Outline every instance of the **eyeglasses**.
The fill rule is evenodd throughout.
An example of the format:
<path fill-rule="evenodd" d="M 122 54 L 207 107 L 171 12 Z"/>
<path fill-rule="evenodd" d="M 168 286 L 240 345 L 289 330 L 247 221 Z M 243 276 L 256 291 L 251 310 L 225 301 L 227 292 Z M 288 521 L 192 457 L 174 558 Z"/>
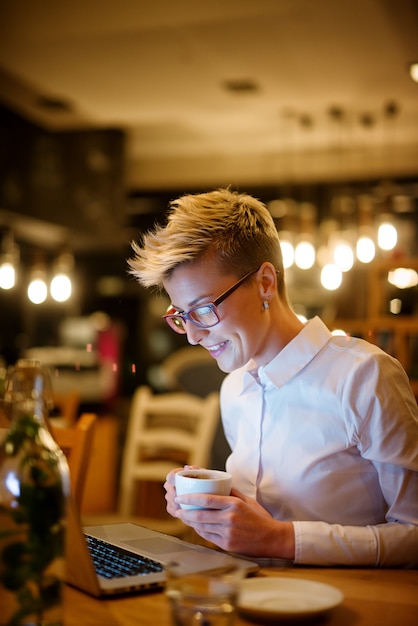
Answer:
<path fill-rule="evenodd" d="M 221 303 L 236 290 L 253 274 L 257 272 L 259 268 L 252 270 L 246 274 L 238 281 L 212 302 L 195 307 L 186 312 L 177 311 L 171 304 L 166 313 L 163 317 L 171 328 L 177 333 L 182 334 L 186 334 L 185 320 L 189 321 L 199 328 L 205 329 L 210 328 L 219 323 L 220 317 L 216 307 Z"/>

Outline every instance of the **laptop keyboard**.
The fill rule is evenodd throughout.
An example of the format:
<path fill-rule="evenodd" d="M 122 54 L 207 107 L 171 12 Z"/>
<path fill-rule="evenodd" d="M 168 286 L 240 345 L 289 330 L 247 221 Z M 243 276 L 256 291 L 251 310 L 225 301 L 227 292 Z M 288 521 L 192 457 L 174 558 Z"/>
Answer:
<path fill-rule="evenodd" d="M 135 575 L 141 575 L 163 571 L 163 566 L 158 562 L 115 546 L 97 538 L 86 535 L 87 545 L 97 574 L 105 578 L 118 578 Z"/>

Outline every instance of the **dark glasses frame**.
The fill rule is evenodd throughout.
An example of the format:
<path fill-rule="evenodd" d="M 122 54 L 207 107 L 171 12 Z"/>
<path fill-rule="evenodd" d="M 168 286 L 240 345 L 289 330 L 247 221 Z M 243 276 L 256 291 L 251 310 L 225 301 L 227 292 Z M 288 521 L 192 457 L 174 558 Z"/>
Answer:
<path fill-rule="evenodd" d="M 185 321 L 189 321 L 195 325 L 196 327 L 204 329 L 212 327 L 219 323 L 220 317 L 216 307 L 220 304 L 244 283 L 248 278 L 259 270 L 259 268 L 250 271 L 213 301 L 209 303 L 199 305 L 189 310 L 188 312 L 178 311 L 171 304 L 163 318 L 174 331 L 180 334 L 186 334 L 186 330 L 184 324 Z M 200 309 L 210 310 L 216 317 L 216 321 L 210 324 L 203 324 L 199 322 L 191 316 L 194 312 Z"/>

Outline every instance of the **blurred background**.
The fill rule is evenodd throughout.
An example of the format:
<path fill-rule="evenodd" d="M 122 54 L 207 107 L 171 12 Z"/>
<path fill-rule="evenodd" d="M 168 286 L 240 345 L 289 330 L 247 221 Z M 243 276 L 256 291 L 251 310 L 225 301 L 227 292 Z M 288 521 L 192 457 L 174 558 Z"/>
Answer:
<path fill-rule="evenodd" d="M 161 322 L 167 299 L 144 290 L 126 273 L 131 241 L 157 222 L 163 221 L 168 202 L 181 194 L 205 191 L 226 185 L 266 201 L 281 233 L 292 302 L 300 316 L 321 315 L 332 329 L 355 333 L 375 341 L 400 358 L 412 379 L 418 378 L 416 351 L 418 270 L 418 4 L 412 0 L 265 0 L 157 1 L 63 0 L 4 0 L 0 7 L 0 351 L 4 367 L 22 356 L 35 355 L 52 367 L 55 385 L 61 392 L 77 388 L 81 405 L 109 414 L 126 414 L 133 391 L 144 382 L 160 392 L 168 388 L 160 364 L 186 343 Z"/>

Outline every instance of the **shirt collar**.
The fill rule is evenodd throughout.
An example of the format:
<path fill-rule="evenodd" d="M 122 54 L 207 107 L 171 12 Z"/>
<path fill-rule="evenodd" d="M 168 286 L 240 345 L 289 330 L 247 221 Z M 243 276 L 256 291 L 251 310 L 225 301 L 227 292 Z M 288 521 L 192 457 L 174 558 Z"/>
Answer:
<path fill-rule="evenodd" d="M 292 378 L 308 364 L 320 351 L 328 342 L 333 335 L 319 317 L 314 317 L 306 323 L 302 329 L 268 364 L 257 369 L 255 362 L 251 360 L 245 367 L 245 373 L 243 379 L 243 392 L 254 382 L 259 382 L 264 385 L 272 384 L 277 387 L 281 387 Z"/>

